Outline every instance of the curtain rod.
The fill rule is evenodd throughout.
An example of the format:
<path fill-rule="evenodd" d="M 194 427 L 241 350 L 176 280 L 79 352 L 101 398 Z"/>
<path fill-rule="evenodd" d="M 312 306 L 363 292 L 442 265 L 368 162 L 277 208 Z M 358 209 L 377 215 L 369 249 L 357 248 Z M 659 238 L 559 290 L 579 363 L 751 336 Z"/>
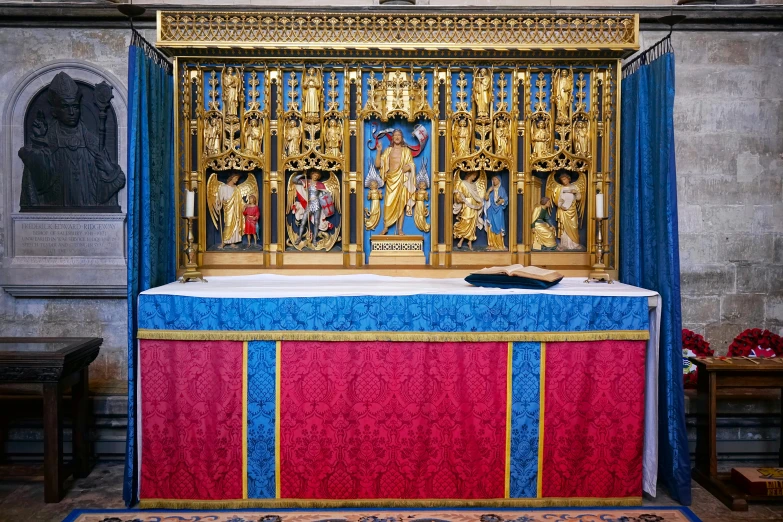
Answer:
<path fill-rule="evenodd" d="M 132 35 L 130 44 L 141 48 L 146 55 L 155 63 L 164 69 L 168 74 L 172 74 L 173 70 L 173 66 L 166 55 L 143 37 L 135 28 L 131 26 Z"/>
<path fill-rule="evenodd" d="M 641 66 L 646 65 L 657 59 L 666 53 L 673 52 L 673 48 L 671 42 L 671 30 L 669 34 L 654 44 L 627 63 L 622 66 L 622 74 L 624 78 L 636 72 Z"/>

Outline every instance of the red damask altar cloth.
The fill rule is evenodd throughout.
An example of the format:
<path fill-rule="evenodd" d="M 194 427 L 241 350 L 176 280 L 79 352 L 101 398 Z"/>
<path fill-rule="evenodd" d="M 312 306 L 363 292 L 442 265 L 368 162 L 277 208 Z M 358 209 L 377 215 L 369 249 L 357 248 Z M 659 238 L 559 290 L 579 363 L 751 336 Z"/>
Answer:
<path fill-rule="evenodd" d="M 140 498 L 173 499 L 242 499 L 243 466 L 242 443 L 243 382 L 242 343 L 227 341 L 150 341 L 142 341 L 140 362 L 142 370 L 141 381 L 142 437 Z"/>
<path fill-rule="evenodd" d="M 454 499 L 503 498 L 504 494 L 505 466 L 507 343 L 283 342 L 281 349 L 281 498 L 316 499 L 425 499 L 429 498 Z"/>

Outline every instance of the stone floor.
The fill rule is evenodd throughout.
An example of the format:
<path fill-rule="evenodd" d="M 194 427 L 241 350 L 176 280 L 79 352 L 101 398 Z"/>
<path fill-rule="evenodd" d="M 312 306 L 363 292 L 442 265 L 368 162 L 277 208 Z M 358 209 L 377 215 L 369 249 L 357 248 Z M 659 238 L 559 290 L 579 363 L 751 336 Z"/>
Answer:
<path fill-rule="evenodd" d="M 42 480 L 12 481 L 8 479 L 0 480 L 0 522 L 60 522 L 72 510 L 78 508 L 122 508 L 122 480 L 123 464 L 118 462 L 99 463 L 88 478 L 67 482 L 68 492 L 65 498 L 58 504 L 44 504 L 43 499 L 43 484 Z M 779 520 L 783 522 L 783 503 L 774 506 L 752 505 L 748 512 L 733 513 L 703 489 L 694 483 L 692 511 L 705 522 L 755 522 Z M 656 499 L 645 499 L 645 505 L 676 505 L 666 494 L 659 494 Z"/>

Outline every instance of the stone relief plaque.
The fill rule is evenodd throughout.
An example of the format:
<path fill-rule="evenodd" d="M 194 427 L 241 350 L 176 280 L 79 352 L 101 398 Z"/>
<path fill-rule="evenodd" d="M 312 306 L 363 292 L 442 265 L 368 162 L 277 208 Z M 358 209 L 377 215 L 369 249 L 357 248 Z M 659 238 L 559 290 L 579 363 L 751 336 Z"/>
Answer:
<path fill-rule="evenodd" d="M 93 86 L 79 85 L 64 72 L 59 72 L 52 81 L 29 105 L 25 117 L 25 145 L 17 152 L 24 164 L 20 202 L 20 212 L 120 212 L 117 194 L 125 185 L 125 175 L 117 162 L 117 128 L 116 117 L 111 106 L 112 88 L 105 81 Z"/>
<path fill-rule="evenodd" d="M 13 197 L 6 200 L 10 233 L 6 240 L 4 255 L 0 263 L 0 284 L 6 292 L 17 297 L 122 297 L 126 295 L 126 216 L 123 212 L 126 176 L 120 163 L 126 152 L 120 145 L 119 133 L 124 131 L 126 102 L 123 90 L 115 100 L 113 85 L 119 85 L 92 67 L 70 66 L 52 72 L 42 71 L 44 89 L 32 82 L 20 92 L 11 121 L 25 130 L 9 139 L 18 156 L 12 164 L 10 183 L 14 188 Z"/>

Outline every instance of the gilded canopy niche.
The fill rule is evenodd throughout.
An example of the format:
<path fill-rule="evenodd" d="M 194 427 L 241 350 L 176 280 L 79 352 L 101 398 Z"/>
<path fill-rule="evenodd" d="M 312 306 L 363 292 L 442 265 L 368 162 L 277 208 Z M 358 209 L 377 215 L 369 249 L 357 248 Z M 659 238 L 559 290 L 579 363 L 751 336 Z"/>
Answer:
<path fill-rule="evenodd" d="M 616 229 L 618 221 L 620 60 L 638 49 L 638 15 L 420 13 L 379 11 L 307 13 L 158 11 L 157 45 L 175 58 L 176 148 L 179 210 L 185 213 L 186 190 L 196 191 L 191 251 L 180 256 L 180 267 L 214 274 L 318 268 L 384 272 L 404 266 L 441 269 L 443 273 L 480 266 L 520 263 L 554 267 L 570 274 L 588 273 L 602 246 L 610 271 L 616 271 Z M 605 218 L 600 242 L 595 218 Z M 184 226 L 178 232 L 178 245 L 189 237 Z"/>

